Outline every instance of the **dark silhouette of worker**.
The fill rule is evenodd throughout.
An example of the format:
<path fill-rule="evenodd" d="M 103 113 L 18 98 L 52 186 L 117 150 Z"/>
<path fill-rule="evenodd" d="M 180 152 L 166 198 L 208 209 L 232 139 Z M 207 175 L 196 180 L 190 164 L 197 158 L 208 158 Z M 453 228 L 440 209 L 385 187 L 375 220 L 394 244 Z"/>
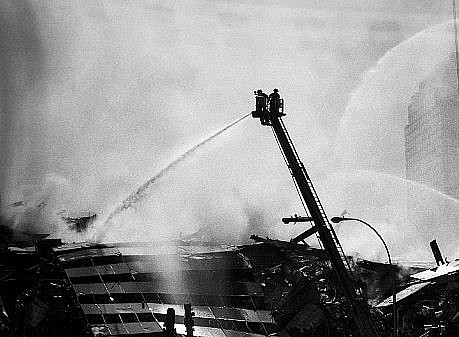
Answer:
<path fill-rule="evenodd" d="M 260 120 L 262 125 L 270 125 L 269 120 L 269 116 L 267 107 L 268 103 L 268 100 L 269 96 L 265 93 L 263 93 L 261 89 L 260 89 L 255 92 L 256 96 L 256 109 L 260 114 L 261 115 Z"/>
<path fill-rule="evenodd" d="M 280 96 L 278 93 L 278 89 L 275 88 L 271 94 L 269 96 L 269 105 L 271 114 L 279 115 L 280 103 Z"/>
<path fill-rule="evenodd" d="M 267 106 L 268 99 L 268 95 L 264 93 L 263 93 L 261 89 L 260 89 L 256 91 L 256 97 L 257 95 L 256 102 L 256 107 L 257 111 L 261 112 L 265 110 Z"/>

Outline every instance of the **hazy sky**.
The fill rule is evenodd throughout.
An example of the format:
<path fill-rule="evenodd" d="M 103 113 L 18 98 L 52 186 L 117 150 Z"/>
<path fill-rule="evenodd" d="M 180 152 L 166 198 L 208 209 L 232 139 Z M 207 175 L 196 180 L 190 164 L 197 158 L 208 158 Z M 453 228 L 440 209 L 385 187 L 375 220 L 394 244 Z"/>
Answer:
<path fill-rule="evenodd" d="M 392 134 L 376 139 L 372 137 L 388 116 L 381 112 L 346 108 L 359 87 L 369 87 L 356 94 L 357 105 L 362 107 L 361 97 L 404 97 L 387 103 L 386 113 L 396 113 L 398 124 L 391 129 L 400 133 L 406 113 L 403 103 L 409 99 L 408 85 L 402 85 L 407 77 L 412 91 L 419 74 L 434 64 L 430 39 L 387 62 L 383 71 L 376 68 L 376 77 L 391 71 L 391 82 L 379 92 L 368 72 L 386 52 L 422 30 L 449 20 L 451 16 L 450 1 L 340 1 L 336 0 L 306 1 L 71 1 L 5 0 L 0 3 L 1 177 L 2 205 L 26 199 L 31 205 L 45 199 L 50 213 L 58 210 L 107 212 L 139 185 L 196 142 L 254 108 L 253 90 L 279 88 L 286 101 L 286 124 L 308 170 L 323 192 L 323 199 L 330 211 L 336 213 L 347 204 L 332 193 L 334 180 L 343 169 L 369 169 L 403 176 L 399 155 L 404 149 L 390 150 L 399 141 L 390 141 Z M 288 172 L 276 146 L 271 131 L 250 118 L 246 119 L 206 147 L 159 182 L 137 209 L 122 216 L 106 236 L 109 241 L 151 239 L 157 234 L 189 233 L 203 226 L 232 239 L 236 233 L 244 238 L 253 233 L 290 236 L 302 230 L 279 226 L 279 217 L 301 212 Z M 451 41 L 448 33 L 439 33 L 445 57 Z M 421 71 L 411 69 L 414 63 L 424 65 Z M 350 167 L 345 158 L 357 158 Z M 375 214 L 375 220 L 386 220 Z"/>

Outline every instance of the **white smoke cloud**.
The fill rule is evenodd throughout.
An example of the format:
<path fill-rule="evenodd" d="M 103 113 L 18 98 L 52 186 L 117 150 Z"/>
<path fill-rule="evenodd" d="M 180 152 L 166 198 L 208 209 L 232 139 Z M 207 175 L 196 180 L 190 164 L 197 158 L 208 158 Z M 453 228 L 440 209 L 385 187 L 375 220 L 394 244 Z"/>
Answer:
<path fill-rule="evenodd" d="M 255 4 L 250 2 L 164 1 L 160 5 L 145 1 L 116 2 L 108 1 L 75 1 L 64 3 L 7 0 L 0 5 L 2 17 L 0 41 L 4 47 L 0 59 L 8 75 L 2 78 L 1 129 L 2 174 L 0 185 L 3 205 L 18 201 L 22 186 L 34 186 L 39 196 L 46 196 L 49 210 L 107 212 L 174 158 L 204 137 L 251 110 L 254 106 L 252 91 L 259 88 L 270 90 L 277 86 L 286 100 L 287 113 L 286 124 L 311 176 L 318 186 L 334 171 L 339 157 L 334 154 L 336 132 L 350 91 L 357 85 L 361 73 L 372 66 L 384 51 L 435 20 L 441 20 L 442 13 L 435 19 L 401 5 L 396 8 L 377 2 L 331 6 L 292 1 Z M 177 237 L 206 226 L 222 232 L 222 238 L 241 237 L 249 228 L 286 239 L 302 231 L 302 226 L 283 227 L 279 225 L 281 217 L 302 211 L 288 172 L 269 129 L 260 127 L 258 121 L 246 120 L 223 135 L 156 184 L 147 198 L 136 209 L 121 215 L 107 232 L 107 241 L 154 239 L 158 237 Z M 330 192 L 325 189 L 320 194 L 330 209 L 339 201 L 326 199 Z M 406 24 L 406 15 L 415 15 L 416 19 Z M 264 221 L 271 227 L 257 226 Z M 53 227 L 60 233 L 62 224 Z"/>

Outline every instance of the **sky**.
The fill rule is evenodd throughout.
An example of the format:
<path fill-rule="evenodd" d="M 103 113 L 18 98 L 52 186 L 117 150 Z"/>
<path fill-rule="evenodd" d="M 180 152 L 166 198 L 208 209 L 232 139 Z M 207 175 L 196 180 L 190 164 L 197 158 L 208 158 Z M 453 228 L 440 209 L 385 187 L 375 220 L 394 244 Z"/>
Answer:
<path fill-rule="evenodd" d="M 450 20 L 452 15 L 449 1 L 401 1 L 227 1 L 87 1 L 5 0 L 0 3 L 0 61 L 2 74 L 0 81 L 0 181 L 1 203 L 4 213 L 10 212 L 9 204 L 23 200 L 27 206 L 16 226 L 21 229 L 50 232 L 71 240 L 86 239 L 68 231 L 56 215 L 61 209 L 69 213 L 94 212 L 102 217 L 120 204 L 126 196 L 193 145 L 254 108 L 253 90 L 278 88 L 286 103 L 285 123 L 331 217 L 346 208 L 355 216 L 363 216 L 377 224 L 401 222 L 402 186 L 393 191 L 385 173 L 403 179 L 403 145 L 400 141 L 400 133 L 406 121 L 406 106 L 419 80 L 452 49 L 450 29 L 443 27 L 402 44 L 417 34 Z M 151 240 L 189 234 L 201 228 L 210 239 L 225 242 L 247 242 L 251 234 L 288 239 L 304 230 L 300 225 L 287 227 L 280 224 L 280 217 L 302 212 L 292 182 L 270 130 L 248 117 L 202 148 L 157 182 L 137 207 L 120 214 L 104 232 L 104 241 Z M 366 250 L 373 258 L 381 252 L 374 242 L 362 243 L 368 234 L 360 229 L 341 229 L 348 248 Z M 381 228 L 393 249 L 402 254 L 401 242 L 415 233 L 415 228 L 408 226 L 403 230 L 387 225 Z M 427 238 L 419 241 L 419 249 L 423 251 Z M 36 208 L 44 200 L 46 207 Z"/>

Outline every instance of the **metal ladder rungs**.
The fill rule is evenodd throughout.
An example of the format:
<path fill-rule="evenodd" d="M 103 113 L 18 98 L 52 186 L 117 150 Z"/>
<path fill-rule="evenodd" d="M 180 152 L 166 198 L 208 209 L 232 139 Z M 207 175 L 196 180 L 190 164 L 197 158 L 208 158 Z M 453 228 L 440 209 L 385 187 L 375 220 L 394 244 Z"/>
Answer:
<path fill-rule="evenodd" d="M 296 150 L 284 124 L 280 118 L 280 123 L 283 130 L 286 136 L 287 140 L 293 151 L 294 157 L 300 168 L 306 178 L 306 182 L 318 207 L 320 214 L 324 220 L 328 228 L 331 232 L 331 236 L 334 243 L 337 248 L 338 252 L 343 263 L 345 267 L 349 272 L 350 276 L 353 277 L 348 260 L 340 243 L 329 222 L 326 214 L 322 204 L 318 196 L 314 186 L 308 175 L 304 166 Z M 290 171 L 293 177 L 293 172 L 289 166 Z"/>

